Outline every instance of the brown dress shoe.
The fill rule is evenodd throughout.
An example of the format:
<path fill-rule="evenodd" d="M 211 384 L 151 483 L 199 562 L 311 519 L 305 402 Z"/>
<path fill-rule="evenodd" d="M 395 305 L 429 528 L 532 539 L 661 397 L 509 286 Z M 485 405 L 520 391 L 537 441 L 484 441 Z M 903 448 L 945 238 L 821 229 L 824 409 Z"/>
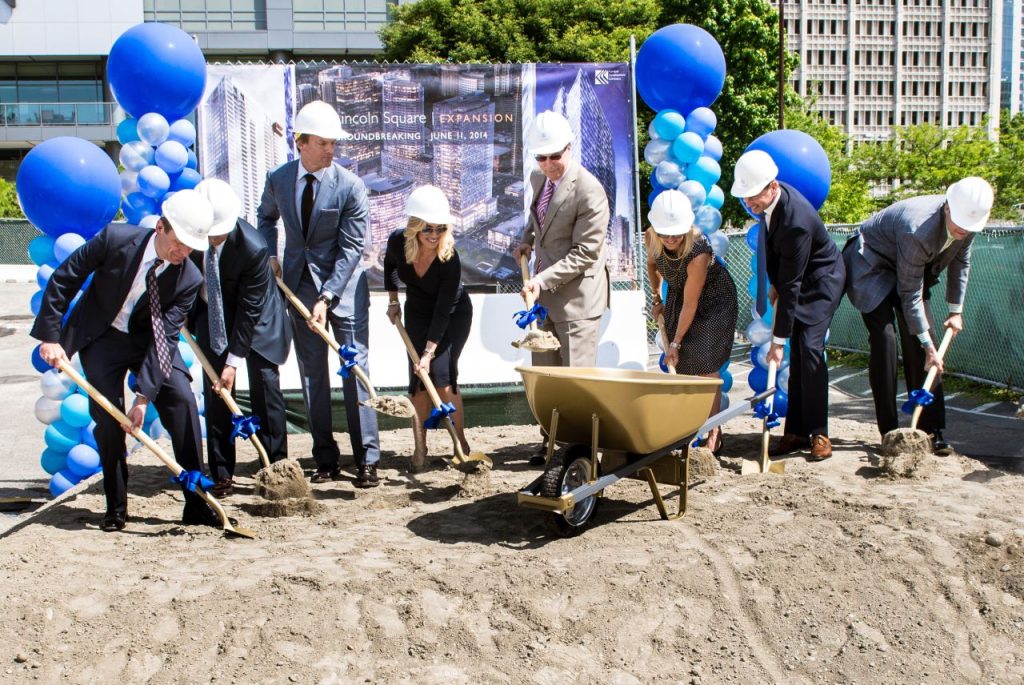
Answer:
<path fill-rule="evenodd" d="M 210 494 L 218 499 L 222 499 L 231 496 L 233 493 L 233 479 L 229 477 L 229 478 L 218 480 L 210 490 Z"/>
<path fill-rule="evenodd" d="M 769 456 L 774 457 L 781 456 L 809 447 L 811 443 L 807 437 L 795 434 L 786 433 L 778 439 L 774 446 L 769 449 Z"/>
<path fill-rule="evenodd" d="M 807 457 L 808 461 L 822 461 L 832 457 L 832 446 L 828 437 L 823 435 L 813 435 L 811 438 L 811 454 Z"/>

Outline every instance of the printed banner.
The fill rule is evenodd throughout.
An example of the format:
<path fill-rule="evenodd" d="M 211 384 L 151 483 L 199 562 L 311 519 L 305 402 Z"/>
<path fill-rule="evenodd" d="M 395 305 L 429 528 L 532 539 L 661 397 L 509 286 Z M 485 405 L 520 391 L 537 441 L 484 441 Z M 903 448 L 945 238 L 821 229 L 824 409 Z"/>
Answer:
<path fill-rule="evenodd" d="M 301 63 L 294 65 L 208 65 L 207 93 L 199 109 L 200 172 L 229 182 L 243 199 L 244 217 L 254 225 L 267 171 L 297 156 L 293 133 L 294 114 L 309 101 L 322 100 L 336 107 L 349 138 L 339 142 L 335 161 L 361 177 L 369 192 L 370 212 L 369 234 L 364 259 L 372 287 L 383 287 L 382 261 L 388 235 L 405 224 L 404 202 L 418 185 L 434 184 L 446 192 L 456 221 L 453 227 L 466 285 L 496 287 L 519 280 L 519 269 L 510 256 L 524 232 L 532 191 L 527 179 L 537 164 L 523 149 L 523 135 L 538 112 L 553 109 L 567 117 L 576 136 L 572 149 L 573 157 L 598 178 L 608 195 L 611 212 L 606 247 L 613 281 L 635 280 L 632 91 L 628 64 L 343 64 Z"/>

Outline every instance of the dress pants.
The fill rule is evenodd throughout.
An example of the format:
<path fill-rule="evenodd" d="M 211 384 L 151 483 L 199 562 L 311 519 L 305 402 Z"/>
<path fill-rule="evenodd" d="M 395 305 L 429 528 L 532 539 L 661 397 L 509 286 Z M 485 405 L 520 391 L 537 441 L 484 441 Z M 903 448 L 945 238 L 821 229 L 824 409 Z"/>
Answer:
<path fill-rule="evenodd" d="M 809 326 L 798 319 L 794 321 L 790 344 L 790 371 L 788 407 L 784 432 L 800 436 L 821 435 L 828 436 L 828 369 L 824 357 L 824 338 L 831 322 L 830 318 Z"/>
<path fill-rule="evenodd" d="M 896 330 L 898 326 L 903 359 L 903 369 L 908 391 L 923 387 L 927 373 L 924 369 L 925 351 L 917 337 L 909 333 L 900 298 L 894 288 L 876 309 L 862 314 L 869 336 L 869 381 L 873 394 L 878 428 L 882 435 L 899 427 L 899 407 L 897 401 L 897 351 Z M 934 396 L 933 402 L 923 408 L 918 427 L 927 433 L 945 429 L 944 395 L 940 376 L 930 389 Z M 928 299 L 924 299 L 924 308 L 931 331 L 936 331 Z"/>
<path fill-rule="evenodd" d="M 306 322 L 294 308 L 290 308 L 294 334 L 294 343 L 302 385 L 303 397 L 313 439 L 313 458 L 319 470 L 337 469 L 340 457 L 339 449 L 333 435 L 331 411 L 331 392 L 328 354 L 335 354 L 314 330 L 309 329 Z M 370 397 L 353 373 L 343 380 L 346 417 L 355 465 L 376 464 L 380 458 L 377 417 L 375 410 L 359 403 Z M 357 352 L 355 360 L 368 376 L 369 293 L 364 285 L 357 289 L 353 316 L 339 317 L 332 312 L 328 313 L 328 327 L 339 344 L 354 347 Z M 319 294 L 318 290 L 307 270 L 303 275 L 295 292 L 300 301 L 311 311 Z"/>
<path fill-rule="evenodd" d="M 249 354 L 246 358 L 252 413 L 261 420 L 257 438 L 266 450 L 271 463 L 287 458 L 287 433 L 285 400 L 280 386 L 279 367 L 252 349 Z M 207 425 L 207 453 L 211 475 L 216 481 L 234 477 L 236 462 L 236 444 L 231 438 L 233 427 L 232 415 L 226 404 L 214 390 L 210 379 L 204 375 L 205 414 Z M 214 369 L 222 370 L 227 357 L 227 352 L 218 356 L 208 349 L 203 350 Z"/>
<path fill-rule="evenodd" d="M 555 335 L 561 344 L 559 351 L 532 352 L 532 366 L 592 367 L 597 366 L 597 352 L 600 330 L 601 316 L 585 319 L 563 322 L 555 322 L 549 317 L 538 327 Z"/>
<path fill-rule="evenodd" d="M 202 469 L 202 435 L 196 403 L 190 384 L 190 376 L 178 366 L 183 364 L 175 350 L 172 372 L 155 397 L 151 399 L 165 428 L 169 433 L 176 461 L 184 469 L 195 472 Z M 123 412 L 125 377 L 129 370 L 137 371 L 145 356 L 152 336 L 130 335 L 111 327 L 102 335 L 80 351 L 80 357 L 87 381 Z M 127 473 L 126 434 L 119 423 L 96 403 L 90 402 L 90 416 L 96 423 L 94 434 L 101 459 L 107 514 L 127 514 Z M 198 495 L 185 491 L 185 511 L 207 505 Z"/>

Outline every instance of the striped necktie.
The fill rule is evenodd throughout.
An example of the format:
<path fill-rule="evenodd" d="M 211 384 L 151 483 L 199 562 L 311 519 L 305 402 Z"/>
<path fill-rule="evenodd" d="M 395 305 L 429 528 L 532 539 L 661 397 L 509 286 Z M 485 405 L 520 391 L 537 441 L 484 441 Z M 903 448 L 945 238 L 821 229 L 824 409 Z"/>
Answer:
<path fill-rule="evenodd" d="M 146 277 L 147 292 L 149 303 L 154 346 L 156 350 L 160 370 L 165 379 L 171 375 L 171 357 L 164 325 L 157 284 L 157 270 L 163 263 L 162 259 L 157 258 L 148 271 Z"/>

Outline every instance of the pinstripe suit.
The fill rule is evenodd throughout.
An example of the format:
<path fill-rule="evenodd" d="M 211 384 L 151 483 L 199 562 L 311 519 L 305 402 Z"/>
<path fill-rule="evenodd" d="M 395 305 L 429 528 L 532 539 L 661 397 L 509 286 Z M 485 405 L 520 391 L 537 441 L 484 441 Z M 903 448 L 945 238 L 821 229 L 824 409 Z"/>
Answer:
<path fill-rule="evenodd" d="M 925 351 L 916 336 L 935 329 L 928 306 L 931 287 L 937 284 L 940 274 L 948 268 L 946 301 L 957 308 L 963 304 L 969 274 L 972 233 L 962 240 L 950 242 L 944 215 L 945 198 L 942 194 L 912 198 L 896 203 L 870 217 L 848 241 L 843 251 L 848 276 L 846 292 L 852 304 L 860 311 L 868 329 L 870 348 L 869 376 L 873 392 L 879 431 L 884 434 L 898 427 L 896 326 L 899 330 L 908 390 L 923 387 Z M 936 400 L 924 409 L 919 425 L 926 432 L 945 429 L 945 417 L 942 387 L 940 380 L 932 390 Z"/>

